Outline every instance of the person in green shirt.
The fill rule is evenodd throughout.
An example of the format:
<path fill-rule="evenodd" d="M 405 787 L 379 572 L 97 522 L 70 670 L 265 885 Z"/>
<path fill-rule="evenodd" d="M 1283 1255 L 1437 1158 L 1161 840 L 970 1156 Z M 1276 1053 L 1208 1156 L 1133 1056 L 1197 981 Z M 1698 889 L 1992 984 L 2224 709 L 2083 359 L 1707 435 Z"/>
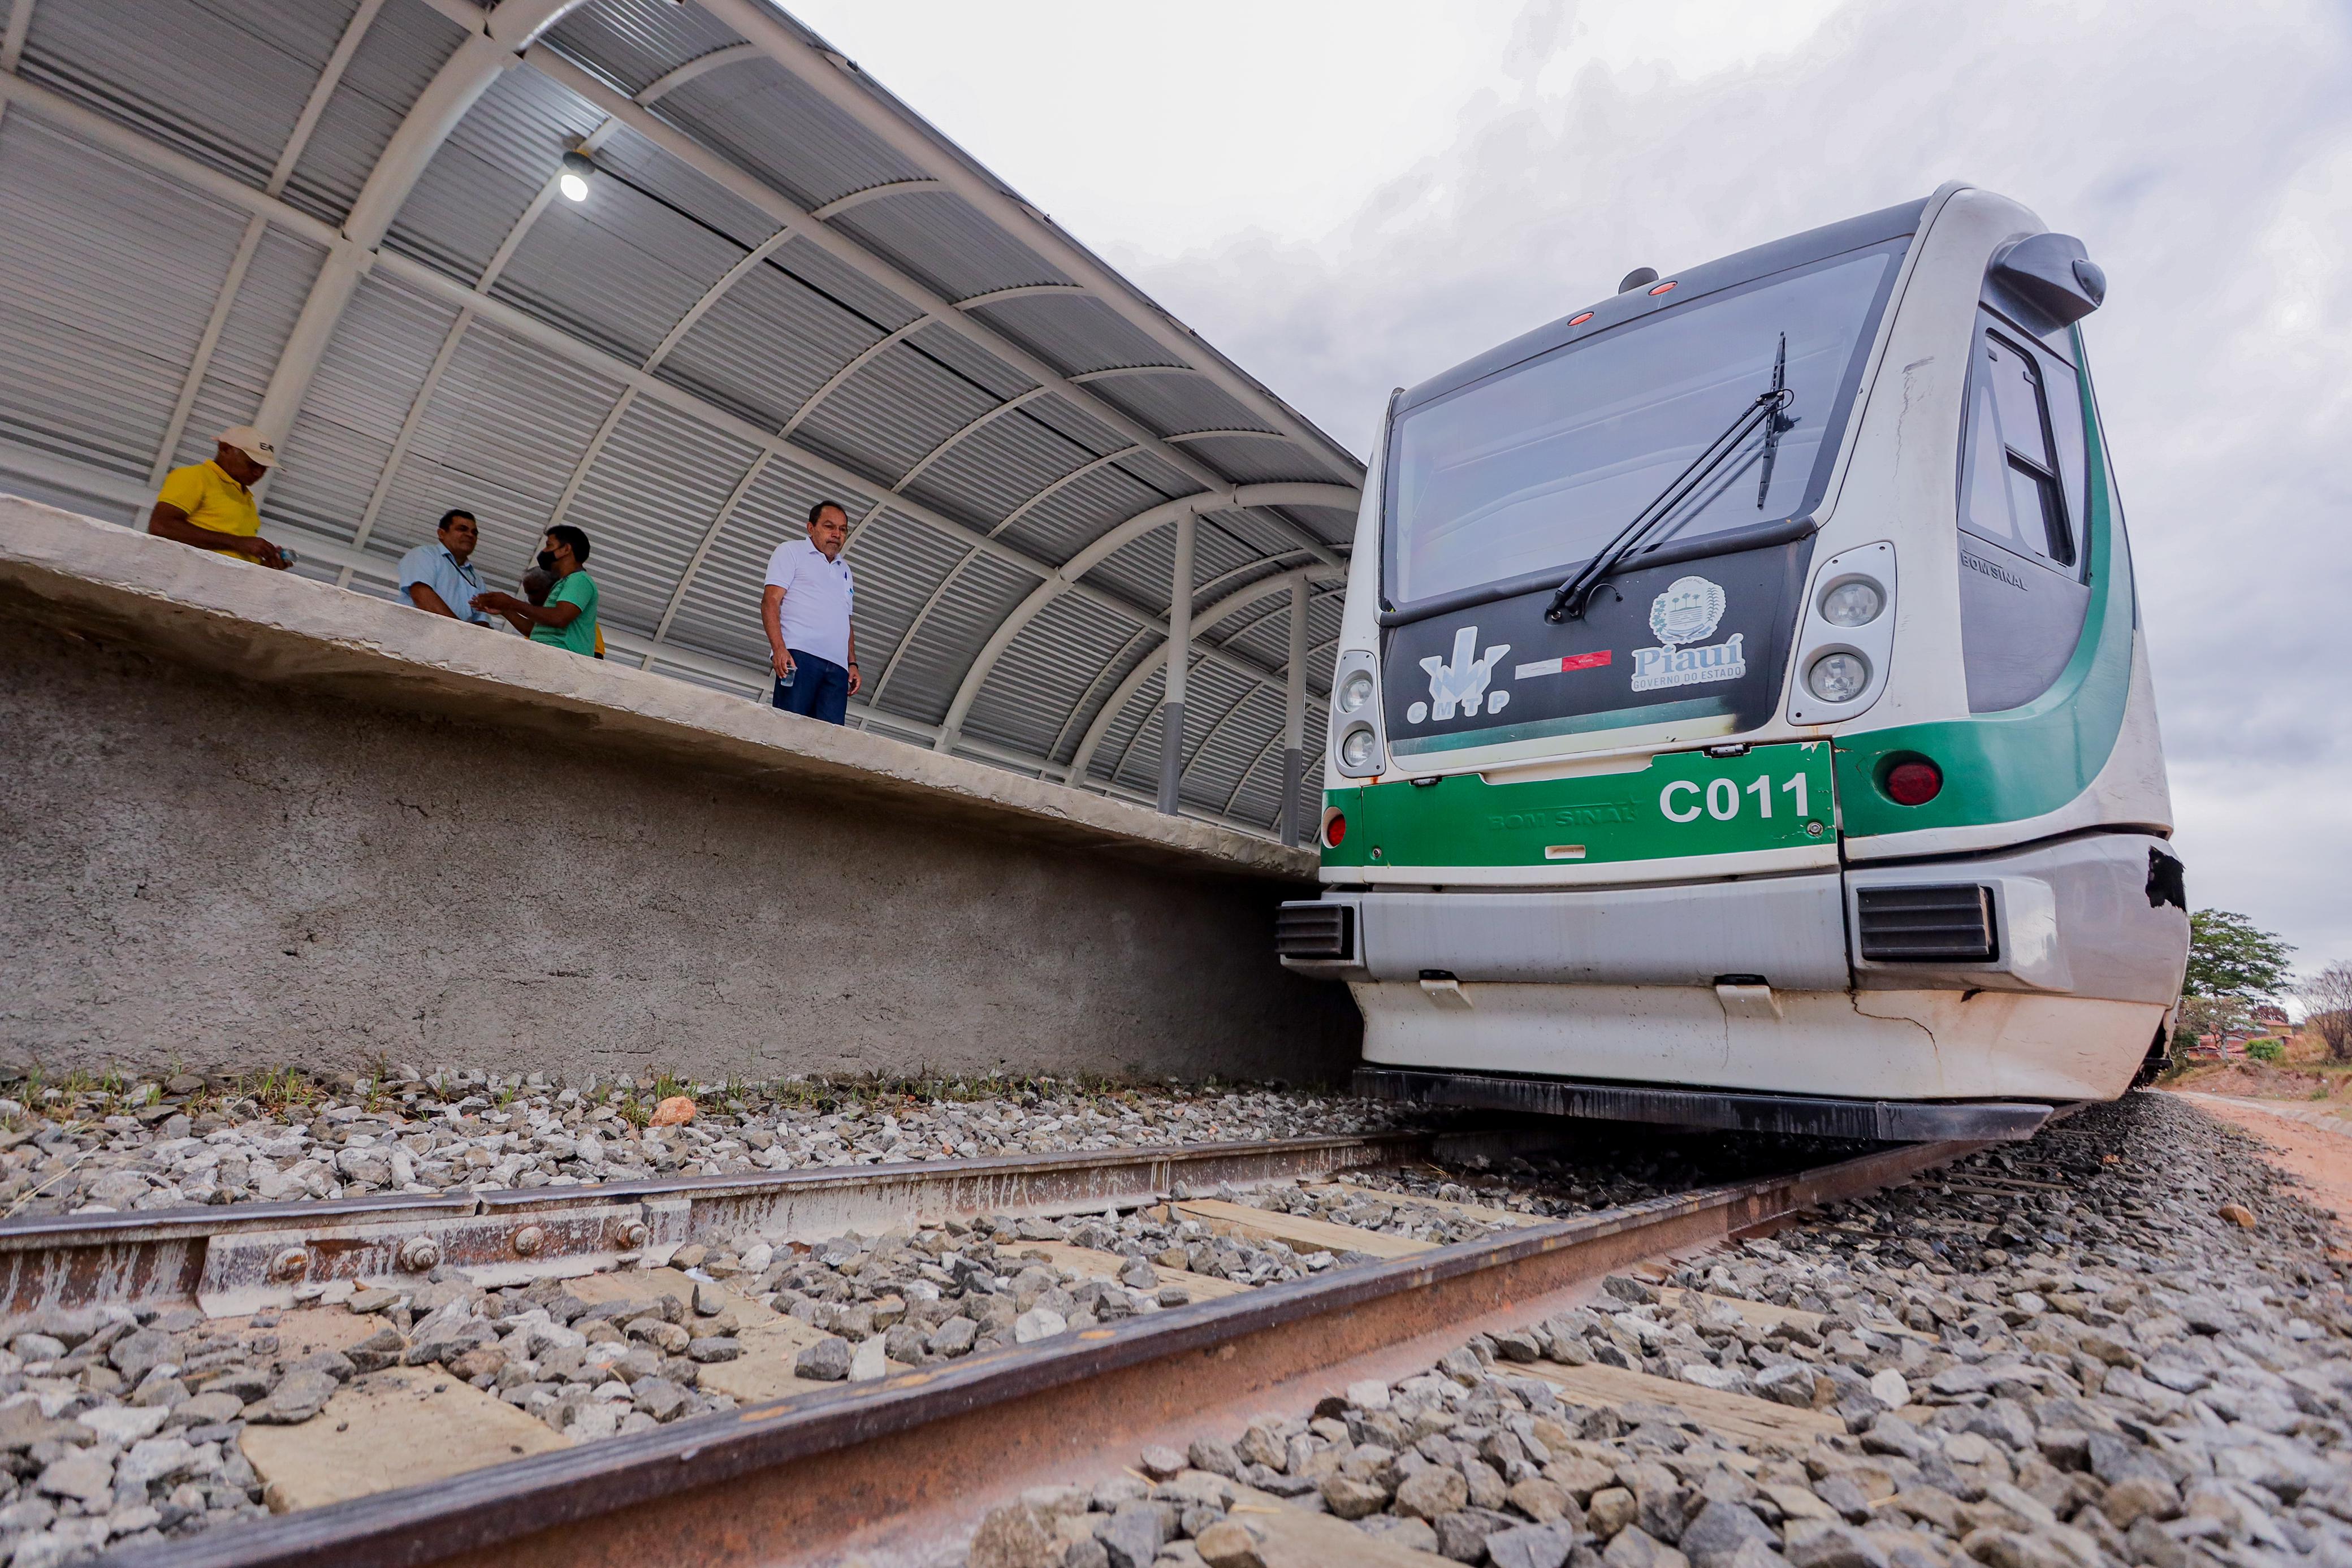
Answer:
<path fill-rule="evenodd" d="M 559 524 L 548 529 L 537 559 L 539 567 L 556 578 L 544 603 L 538 606 L 505 592 L 489 591 L 473 597 L 473 607 L 501 615 L 518 631 L 532 640 L 562 647 L 587 656 L 596 656 L 599 650 L 598 589 L 583 569 L 592 549 L 585 532 L 573 525 Z"/>

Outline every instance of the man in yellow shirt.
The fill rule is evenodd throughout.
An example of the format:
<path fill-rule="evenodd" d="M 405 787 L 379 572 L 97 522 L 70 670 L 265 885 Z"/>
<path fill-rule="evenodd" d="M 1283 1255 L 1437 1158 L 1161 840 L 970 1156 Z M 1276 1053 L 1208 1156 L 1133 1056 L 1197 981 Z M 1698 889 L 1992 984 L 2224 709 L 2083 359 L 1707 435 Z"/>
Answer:
<path fill-rule="evenodd" d="M 278 462 L 274 447 L 256 428 L 246 424 L 221 432 L 214 459 L 173 470 L 164 479 L 148 525 L 149 533 L 198 548 L 250 559 L 278 570 L 289 567 L 292 558 L 259 535 L 257 507 L 250 488 Z"/>

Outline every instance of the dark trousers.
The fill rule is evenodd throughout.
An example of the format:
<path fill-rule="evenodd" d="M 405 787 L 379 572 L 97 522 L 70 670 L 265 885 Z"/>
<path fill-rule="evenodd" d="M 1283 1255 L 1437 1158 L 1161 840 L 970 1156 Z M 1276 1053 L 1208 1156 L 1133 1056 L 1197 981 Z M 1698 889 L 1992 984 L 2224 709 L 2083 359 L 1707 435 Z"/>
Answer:
<path fill-rule="evenodd" d="M 845 725 L 848 688 L 848 672 L 843 665 L 799 650 L 789 650 L 796 666 L 791 682 L 776 681 L 771 704 L 773 707 L 836 725 Z"/>

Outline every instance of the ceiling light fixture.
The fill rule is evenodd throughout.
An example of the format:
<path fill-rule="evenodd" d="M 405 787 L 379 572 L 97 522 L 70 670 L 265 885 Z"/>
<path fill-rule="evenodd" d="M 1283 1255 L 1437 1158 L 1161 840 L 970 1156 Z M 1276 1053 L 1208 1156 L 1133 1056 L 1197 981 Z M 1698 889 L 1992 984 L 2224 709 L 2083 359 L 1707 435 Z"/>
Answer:
<path fill-rule="evenodd" d="M 562 159 L 558 187 L 564 197 L 575 203 L 583 202 L 589 193 L 589 179 L 595 172 L 595 164 L 586 153 L 575 149 L 565 152 Z"/>

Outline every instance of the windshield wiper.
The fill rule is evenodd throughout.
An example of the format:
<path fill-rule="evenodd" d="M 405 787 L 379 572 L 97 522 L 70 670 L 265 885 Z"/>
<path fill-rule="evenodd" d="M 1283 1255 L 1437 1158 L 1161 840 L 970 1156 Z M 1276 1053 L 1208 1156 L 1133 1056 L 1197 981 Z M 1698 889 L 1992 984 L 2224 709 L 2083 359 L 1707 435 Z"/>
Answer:
<path fill-rule="evenodd" d="M 1776 362 L 1773 387 L 1759 395 L 1727 429 L 1711 441 L 1696 458 L 1580 570 L 1556 591 L 1544 616 L 1551 623 L 1582 616 L 1593 592 L 1650 532 L 1733 454 L 1761 421 L 1771 421 L 1767 450 L 1780 428 L 1784 413 L 1793 402 L 1793 392 L 1783 384 L 1785 338 L 1783 334 L 1782 361 Z"/>
<path fill-rule="evenodd" d="M 1795 420 L 1787 417 L 1784 412 L 1776 410 L 1767 425 L 1756 507 L 1759 511 L 1765 507 L 1772 476 L 1780 436 L 1796 423 Z M 1779 395 L 1785 388 L 1786 336 L 1784 331 L 1780 337 L 1773 374 L 1772 392 Z"/>

